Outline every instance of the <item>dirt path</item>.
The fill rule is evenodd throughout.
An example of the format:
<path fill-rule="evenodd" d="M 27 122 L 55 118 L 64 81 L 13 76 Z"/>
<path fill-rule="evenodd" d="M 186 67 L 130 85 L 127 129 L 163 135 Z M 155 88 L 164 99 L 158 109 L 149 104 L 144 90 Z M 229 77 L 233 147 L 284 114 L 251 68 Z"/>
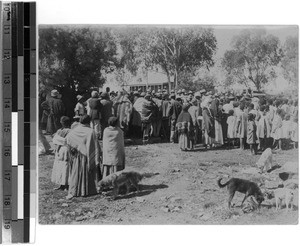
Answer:
<path fill-rule="evenodd" d="M 216 180 L 220 177 L 237 177 L 249 179 L 259 183 L 264 183 L 268 180 L 274 179 L 274 175 L 260 175 L 255 171 L 255 164 L 260 156 L 250 156 L 248 150 L 242 152 L 238 149 L 228 150 L 217 150 L 186 152 L 181 152 L 177 145 L 167 143 L 138 146 L 126 146 L 126 168 L 144 172 L 159 172 L 159 175 L 141 181 L 142 191 L 138 194 L 133 192 L 114 201 L 109 200 L 109 196 L 99 195 L 83 198 L 75 198 L 70 201 L 65 200 L 66 192 L 62 191 L 53 191 L 54 185 L 50 182 L 51 170 L 53 163 L 53 156 L 41 156 L 39 167 L 39 199 L 40 223 L 45 224 L 145 224 L 295 224 L 298 220 L 298 211 L 297 206 L 293 211 L 285 212 L 285 210 L 275 211 L 272 200 L 264 202 L 263 207 L 259 210 L 245 214 L 239 206 L 242 200 L 242 195 L 237 194 L 232 202 L 237 206 L 229 211 L 226 204 L 227 196 L 227 190 L 218 188 Z M 298 161 L 298 150 L 289 150 L 274 155 L 274 162 L 279 165 L 283 165 L 286 161 Z"/>

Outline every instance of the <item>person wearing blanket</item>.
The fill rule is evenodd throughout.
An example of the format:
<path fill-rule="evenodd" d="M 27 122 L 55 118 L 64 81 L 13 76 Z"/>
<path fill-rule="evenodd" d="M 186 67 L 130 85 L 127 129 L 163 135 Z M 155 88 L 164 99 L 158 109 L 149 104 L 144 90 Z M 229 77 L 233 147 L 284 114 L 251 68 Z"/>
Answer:
<path fill-rule="evenodd" d="M 125 167 L 125 156 L 124 139 L 124 135 L 122 130 L 117 126 L 118 122 L 118 118 L 116 117 L 110 117 L 108 120 L 109 127 L 105 128 L 103 135 L 103 168 L 102 170 L 103 178 L 111 174 L 124 169 Z"/>
<path fill-rule="evenodd" d="M 86 196 L 93 195 L 97 193 L 96 185 L 101 179 L 100 167 L 101 161 L 101 150 L 96 133 L 90 126 L 91 119 L 89 115 L 85 115 L 81 117 L 79 125 L 72 129 L 66 137 L 66 142 L 69 148 L 71 159 L 70 157 L 69 188 L 68 196 L 65 198 L 70 199 L 76 196 Z"/>
<path fill-rule="evenodd" d="M 61 116 L 60 122 L 62 126 L 62 128 L 58 130 L 54 136 L 53 141 L 54 146 L 55 144 L 55 157 L 52 171 L 51 180 L 51 181 L 56 184 L 60 186 L 56 188 L 54 189 L 56 190 L 63 190 L 67 189 L 68 185 L 69 169 L 69 164 L 70 158 L 68 149 L 66 145 L 65 144 L 65 138 L 69 132 L 70 130 L 70 121 L 69 117 L 65 116 Z"/>

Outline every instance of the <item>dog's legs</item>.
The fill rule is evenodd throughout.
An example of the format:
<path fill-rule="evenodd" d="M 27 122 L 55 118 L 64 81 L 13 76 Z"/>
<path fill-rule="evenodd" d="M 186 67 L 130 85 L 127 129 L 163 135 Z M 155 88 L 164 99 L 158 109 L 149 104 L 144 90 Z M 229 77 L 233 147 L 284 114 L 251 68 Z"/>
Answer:
<path fill-rule="evenodd" d="M 113 191 L 113 199 L 117 199 L 116 198 L 119 192 L 119 187 L 118 186 L 114 186 Z"/>
<path fill-rule="evenodd" d="M 231 202 L 234 196 L 235 192 L 231 192 L 233 193 L 229 193 L 228 206 L 229 210 L 231 207 Z"/>
<path fill-rule="evenodd" d="M 140 193 L 140 188 L 138 182 L 136 180 L 132 182 L 132 184 L 136 189 L 138 194 L 139 191 Z"/>
<path fill-rule="evenodd" d="M 243 205 L 243 204 L 249 195 L 246 193 L 244 198 L 241 204 L 241 208 Z"/>

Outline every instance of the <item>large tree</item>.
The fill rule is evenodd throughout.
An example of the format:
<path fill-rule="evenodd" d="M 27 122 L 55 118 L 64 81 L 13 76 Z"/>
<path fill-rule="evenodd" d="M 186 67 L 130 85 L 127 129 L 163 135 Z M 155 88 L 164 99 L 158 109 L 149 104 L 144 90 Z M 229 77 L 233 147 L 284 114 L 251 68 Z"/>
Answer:
<path fill-rule="evenodd" d="M 171 82 L 171 77 L 174 77 L 175 88 L 178 88 L 178 78 L 180 73 L 185 72 L 191 72 L 195 69 L 203 66 L 210 67 L 214 65 L 213 56 L 216 50 L 217 42 L 212 29 L 204 29 L 196 26 L 194 27 L 162 27 L 152 28 L 145 32 L 145 34 L 140 39 L 140 45 L 141 53 L 145 66 L 148 67 L 159 66 L 167 75 L 169 83 Z"/>
<path fill-rule="evenodd" d="M 83 89 L 96 86 L 97 87 L 101 86 L 105 81 L 103 78 L 103 73 L 110 71 L 110 64 L 116 60 L 117 47 L 112 34 L 109 29 L 101 29 L 81 27 L 79 28 L 64 27 L 58 26 L 59 27 L 44 28 L 42 27 L 39 32 L 39 81 L 45 84 L 49 87 L 58 86 L 63 86 L 74 89 L 76 84 Z"/>
<path fill-rule="evenodd" d="M 275 69 L 281 60 L 283 53 L 280 47 L 280 43 L 278 38 L 272 35 L 268 35 L 264 29 L 248 30 L 248 29 L 241 32 L 241 34 L 233 38 L 232 43 L 233 49 L 226 51 L 222 60 L 222 65 L 227 73 L 226 83 L 228 84 L 236 82 L 248 86 L 250 81 L 254 84 L 257 90 L 261 90 L 263 85 L 272 80 L 276 77 Z"/>
<path fill-rule="evenodd" d="M 299 77 L 298 64 L 299 66 L 298 59 L 298 53 L 299 55 L 298 46 L 298 37 L 296 36 L 288 36 L 286 40 L 284 46 L 284 56 L 282 60 L 283 75 L 290 83 L 292 85 L 297 87 L 298 85 Z"/>

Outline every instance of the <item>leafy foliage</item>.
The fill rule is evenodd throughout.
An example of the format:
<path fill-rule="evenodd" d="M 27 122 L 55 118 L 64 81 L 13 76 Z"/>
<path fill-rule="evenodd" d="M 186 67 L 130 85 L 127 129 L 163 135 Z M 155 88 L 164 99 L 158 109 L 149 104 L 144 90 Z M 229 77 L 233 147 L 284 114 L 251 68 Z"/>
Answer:
<path fill-rule="evenodd" d="M 149 51 L 144 53 L 144 59 L 146 66 L 160 66 L 166 73 L 168 77 L 174 76 L 175 87 L 178 87 L 178 79 L 179 73 L 187 71 L 189 72 L 198 67 L 204 66 L 209 67 L 214 65 L 213 56 L 216 50 L 216 39 L 213 33 L 212 29 L 205 29 L 197 27 L 184 27 L 180 28 L 168 27 L 166 28 L 153 28 L 147 33 L 141 41 L 141 48 L 145 51 Z"/>
<path fill-rule="evenodd" d="M 299 53 L 298 48 L 298 38 L 297 36 L 291 37 L 291 36 L 286 39 L 286 41 L 284 45 L 284 56 L 282 60 L 283 76 L 289 81 L 291 85 L 298 86 L 299 77 L 298 70 L 299 63 L 298 62 Z"/>
<path fill-rule="evenodd" d="M 103 76 L 106 72 L 110 72 L 110 64 L 115 61 L 117 64 L 116 55 L 117 46 L 109 29 L 104 29 L 102 30 L 90 28 L 75 28 L 65 27 L 50 28 L 41 28 L 39 34 L 40 38 L 39 47 L 39 80 L 48 87 L 63 86 L 74 89 L 76 84 L 80 85 L 81 88 L 88 88 L 94 86 L 100 86 L 105 82 Z"/>
<path fill-rule="evenodd" d="M 236 82 L 247 85 L 250 81 L 255 85 L 257 90 L 261 90 L 262 86 L 276 77 L 275 67 L 278 65 L 282 58 L 283 52 L 280 47 L 280 43 L 278 38 L 272 35 L 267 35 L 265 30 L 261 29 L 254 30 L 245 30 L 239 35 L 233 38 L 232 43 L 233 49 L 225 52 L 222 64 L 227 73 L 226 83 L 228 84 Z"/>

